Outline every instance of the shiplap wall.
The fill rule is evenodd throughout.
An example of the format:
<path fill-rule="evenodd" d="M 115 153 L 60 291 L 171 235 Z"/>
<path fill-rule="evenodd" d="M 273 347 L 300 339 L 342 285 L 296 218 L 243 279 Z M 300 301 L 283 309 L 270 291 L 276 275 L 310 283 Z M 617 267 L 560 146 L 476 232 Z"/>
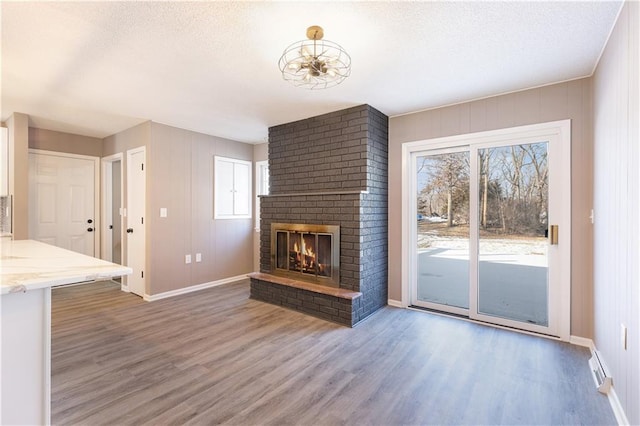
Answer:
<path fill-rule="evenodd" d="M 213 220 L 213 170 L 214 156 L 218 155 L 252 161 L 254 146 L 243 143 L 151 122 L 147 122 L 104 139 L 103 144 L 103 155 L 110 155 L 140 146 L 146 146 L 147 193 L 146 198 L 146 222 L 147 228 L 145 277 L 147 286 L 146 293 L 152 296 L 196 285 L 222 280 L 251 272 L 253 260 L 253 219 Z M 166 218 L 159 218 L 160 208 L 167 208 L 168 214 Z M 185 254 L 192 254 L 192 264 L 185 264 Z M 202 253 L 202 262 L 195 262 L 195 253 Z M 123 159 L 123 169 L 126 177 L 126 154 Z"/>
<path fill-rule="evenodd" d="M 592 227 L 589 217 L 592 206 L 592 165 L 593 157 L 591 107 L 591 78 L 581 79 L 431 110 L 390 118 L 389 134 L 389 299 L 402 300 L 401 277 L 401 249 L 402 243 L 401 220 L 401 206 L 403 202 L 401 195 L 402 162 L 401 153 L 403 143 L 428 139 L 567 119 L 571 119 L 572 144 L 571 151 L 572 206 L 571 317 L 571 335 L 590 338 L 592 334 L 593 291 L 592 286 Z"/>
<path fill-rule="evenodd" d="M 614 387 L 630 424 L 640 424 L 640 278 L 638 272 L 640 257 L 639 209 L 640 181 L 638 170 L 640 166 L 639 131 L 639 67 L 640 45 L 639 37 L 640 2 L 627 2 L 621 12 L 593 78 L 594 110 L 594 200 L 595 210 L 594 243 L 594 340 L 612 373 Z M 628 326 L 628 349 L 624 351 L 621 341 L 621 324 Z"/>
<path fill-rule="evenodd" d="M 248 219 L 213 219 L 214 175 L 214 156 L 218 155 L 248 161 L 253 161 L 253 145 L 216 137 L 153 122 L 151 126 L 151 140 L 147 154 L 148 173 L 147 178 L 147 217 L 148 253 L 150 257 L 148 281 L 152 283 L 149 289 L 151 295 L 177 290 L 187 287 L 221 280 L 246 274 L 253 270 L 253 217 Z M 167 218 L 159 218 L 160 208 L 168 208 Z M 185 264 L 185 257 L 189 253 L 192 257 L 192 264 Z M 196 253 L 202 253 L 202 262 L 195 262 Z"/>

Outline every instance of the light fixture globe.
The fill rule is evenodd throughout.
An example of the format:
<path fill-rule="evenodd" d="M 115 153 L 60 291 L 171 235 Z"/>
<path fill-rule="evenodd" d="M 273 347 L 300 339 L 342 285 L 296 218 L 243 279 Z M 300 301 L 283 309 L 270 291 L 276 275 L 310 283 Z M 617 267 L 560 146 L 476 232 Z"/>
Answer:
<path fill-rule="evenodd" d="M 279 61 L 279 67 L 284 79 L 296 86 L 313 90 L 329 88 L 339 84 L 351 73 L 351 58 L 341 46 L 331 41 L 323 40 L 323 29 L 318 26 L 312 26 L 307 29 L 308 39 L 296 42 L 287 47 Z"/>

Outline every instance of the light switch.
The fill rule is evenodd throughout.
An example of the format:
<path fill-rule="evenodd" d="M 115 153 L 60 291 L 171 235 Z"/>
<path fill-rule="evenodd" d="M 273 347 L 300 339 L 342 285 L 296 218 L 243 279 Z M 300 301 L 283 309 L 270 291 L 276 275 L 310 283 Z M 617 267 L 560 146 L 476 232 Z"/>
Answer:
<path fill-rule="evenodd" d="M 196 262 L 201 262 L 202 258 L 202 257 L 201 253 L 196 253 Z"/>
<path fill-rule="evenodd" d="M 185 262 L 186 264 L 190 264 L 192 260 L 191 256 L 192 255 L 189 254 L 185 255 Z"/>
<path fill-rule="evenodd" d="M 160 217 L 162 218 L 166 218 L 167 216 L 167 208 L 160 208 Z"/>

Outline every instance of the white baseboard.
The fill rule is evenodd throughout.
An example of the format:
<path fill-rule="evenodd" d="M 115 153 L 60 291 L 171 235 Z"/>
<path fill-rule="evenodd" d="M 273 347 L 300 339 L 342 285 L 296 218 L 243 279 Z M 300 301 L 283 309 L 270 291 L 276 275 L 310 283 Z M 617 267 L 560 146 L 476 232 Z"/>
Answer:
<path fill-rule="evenodd" d="M 624 411 L 624 410 L 615 390 L 615 386 L 613 384 L 609 389 L 607 396 L 611 407 L 617 422 L 621 426 L 625 426 L 629 425 L 629 422 Z M 577 338 L 586 341 L 590 341 L 590 348 L 592 352 L 596 350 L 595 345 L 591 339 Z M 600 357 L 603 354 L 599 353 Z M 605 362 L 603 359 L 600 361 Z M 574 343 L 572 339 L 572 343 Z"/>
<path fill-rule="evenodd" d="M 594 343 L 592 339 L 572 335 L 571 337 L 570 335 L 569 343 L 579 346 L 585 347 L 590 349 L 592 352 L 595 348 Z"/>
<path fill-rule="evenodd" d="M 388 305 L 391 306 L 400 308 L 404 308 L 404 307 L 401 301 L 390 299 L 388 299 Z"/>
<path fill-rule="evenodd" d="M 627 418 L 623 408 L 613 386 L 612 386 L 607 394 L 609 402 L 611 406 L 617 421 L 618 425 L 622 426 L 626 426 L 630 424 Z"/>
<path fill-rule="evenodd" d="M 143 298 L 146 301 L 154 301 L 176 296 L 193 292 L 241 280 L 248 278 L 245 274 L 237 276 L 195 285 L 166 292 L 150 295 L 145 294 Z"/>

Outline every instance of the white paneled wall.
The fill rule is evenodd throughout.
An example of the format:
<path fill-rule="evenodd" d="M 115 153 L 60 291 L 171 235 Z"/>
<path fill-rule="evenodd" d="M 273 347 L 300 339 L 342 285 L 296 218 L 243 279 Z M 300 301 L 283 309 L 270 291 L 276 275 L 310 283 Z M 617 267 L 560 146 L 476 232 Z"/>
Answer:
<path fill-rule="evenodd" d="M 638 82 L 640 73 L 639 61 L 640 51 L 639 31 L 640 2 L 627 2 L 622 11 L 595 73 L 593 81 L 594 97 L 594 197 L 595 218 L 594 229 L 594 341 L 611 371 L 615 390 L 630 424 L 640 424 L 640 277 L 638 271 L 640 260 L 640 238 L 639 223 L 640 179 L 638 170 L 640 166 L 639 131 L 640 124 L 638 103 L 640 98 Z M 622 324 L 628 329 L 627 349 L 622 346 Z"/>

